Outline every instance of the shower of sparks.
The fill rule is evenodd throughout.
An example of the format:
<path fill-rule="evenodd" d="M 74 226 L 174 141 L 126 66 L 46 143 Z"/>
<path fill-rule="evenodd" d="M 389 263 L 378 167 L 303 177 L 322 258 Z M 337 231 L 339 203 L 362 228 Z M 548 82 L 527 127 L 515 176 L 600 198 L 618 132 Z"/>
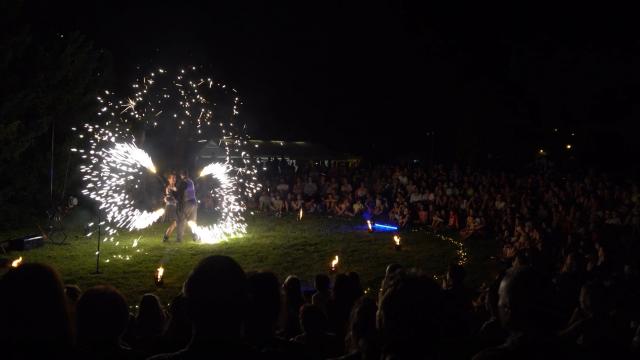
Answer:
<path fill-rule="evenodd" d="M 200 173 L 200 177 L 210 176 L 217 180 L 220 185 L 211 190 L 211 195 L 221 200 L 217 210 L 222 214 L 219 222 L 209 226 L 199 226 L 195 221 L 187 222 L 192 231 L 201 242 L 211 244 L 227 240 L 234 237 L 239 237 L 246 233 L 246 226 L 243 215 L 245 208 L 240 196 L 235 192 L 237 180 L 231 173 L 232 168 L 229 164 L 215 162 L 206 166 Z"/>
<path fill-rule="evenodd" d="M 133 92 L 119 98 L 113 91 L 106 91 L 98 97 L 97 121 L 74 130 L 83 145 L 70 149 L 84 159 L 81 168 L 84 184 L 83 194 L 97 201 L 106 219 L 102 228 L 106 234 L 105 241 L 118 242 L 114 240 L 118 230 L 132 231 L 146 228 L 162 218 L 165 209 L 141 209 L 137 201 L 144 176 L 154 176 L 158 171 L 152 159 L 136 140 L 133 134 L 133 129 L 145 128 L 151 135 L 155 127 L 166 126 L 178 136 L 194 138 L 201 142 L 218 137 L 226 153 L 224 162 L 211 164 L 204 169 L 201 176 L 211 176 L 219 181 L 220 186 L 211 190 L 209 195 L 221 200 L 218 207 L 221 216 L 219 222 L 210 226 L 199 226 L 195 223 L 188 224 L 202 243 L 213 243 L 240 236 L 247 231 L 243 215 L 245 208 L 244 200 L 254 195 L 260 190 L 255 163 L 247 150 L 249 137 L 245 133 L 246 128 L 237 118 L 242 103 L 236 90 L 210 77 L 200 76 L 198 67 L 188 67 L 172 72 L 159 68 L 136 80 L 132 85 Z M 118 258 L 128 260 L 129 256 L 118 255 Z M 137 248 L 137 239 L 131 248 Z M 217 103 L 223 107 L 217 111 Z"/>
<path fill-rule="evenodd" d="M 99 202 L 101 210 L 105 212 L 106 220 L 117 228 L 132 230 L 144 229 L 159 219 L 164 213 L 163 207 L 152 212 L 136 208 L 135 202 L 130 194 L 129 189 L 138 187 L 141 183 L 140 176 L 145 171 L 154 174 L 156 170 L 150 156 L 143 150 L 131 143 L 121 143 L 113 142 L 112 146 L 103 148 L 98 151 L 91 150 L 92 160 L 89 164 L 82 165 L 81 170 L 85 184 L 84 194 Z M 116 231 L 109 225 L 106 229 L 108 235 L 113 235 Z"/>

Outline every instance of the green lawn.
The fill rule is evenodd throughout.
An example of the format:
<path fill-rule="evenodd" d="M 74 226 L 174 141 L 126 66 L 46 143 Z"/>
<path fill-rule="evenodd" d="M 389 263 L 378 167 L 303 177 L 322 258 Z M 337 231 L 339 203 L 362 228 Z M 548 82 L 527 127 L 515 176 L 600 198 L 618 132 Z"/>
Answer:
<path fill-rule="evenodd" d="M 69 236 L 68 243 L 63 245 L 48 244 L 35 250 L 0 255 L 12 259 L 23 256 L 25 262 L 43 262 L 54 266 L 61 274 L 65 283 L 78 284 L 82 289 L 98 284 L 112 284 L 121 290 L 132 304 L 137 302 L 143 293 L 156 292 L 166 303 L 177 293 L 192 267 L 203 257 L 213 254 L 223 254 L 235 258 L 246 271 L 257 270 L 272 270 L 283 280 L 286 275 L 293 274 L 311 282 L 315 274 L 328 271 L 331 259 L 336 255 L 340 256 L 339 271 L 354 271 L 359 273 L 365 287 L 377 289 L 387 264 L 395 262 L 408 266 L 419 267 L 431 274 L 442 274 L 446 269 L 447 264 L 455 260 L 457 247 L 449 241 L 425 231 L 402 231 L 402 251 L 395 251 L 392 238 L 393 233 L 367 233 L 361 221 L 309 216 L 298 222 L 294 216 L 279 218 L 258 215 L 249 217 L 247 236 L 216 244 L 201 244 L 188 241 L 181 244 L 160 242 L 166 224 L 157 224 L 143 231 L 119 234 L 114 242 L 103 243 L 100 262 L 101 274 L 94 274 L 96 263 L 96 236 L 89 238 L 82 235 L 80 228 L 68 230 Z M 476 285 L 492 276 L 492 269 L 488 257 L 493 254 L 494 245 L 486 240 L 474 240 L 465 245 L 465 250 L 469 256 L 467 270 L 469 284 Z M 157 288 L 154 283 L 154 272 L 160 263 L 165 265 L 164 287 Z M 2 236 L 13 236 L 21 232 L 16 231 Z M 132 247 L 134 240 L 139 238 L 137 247 Z"/>

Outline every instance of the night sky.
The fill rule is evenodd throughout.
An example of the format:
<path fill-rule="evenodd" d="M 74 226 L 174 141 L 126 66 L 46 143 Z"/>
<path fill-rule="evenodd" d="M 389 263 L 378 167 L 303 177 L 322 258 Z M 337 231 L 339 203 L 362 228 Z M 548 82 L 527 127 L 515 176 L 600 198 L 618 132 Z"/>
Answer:
<path fill-rule="evenodd" d="M 255 138 L 319 141 L 344 150 L 386 152 L 392 147 L 420 154 L 430 149 L 428 132 L 436 131 L 438 152 L 456 154 L 456 149 L 479 150 L 497 154 L 519 150 L 534 153 L 539 146 L 572 142 L 587 155 L 634 150 L 634 124 L 640 109 L 637 65 L 640 35 L 631 9 L 595 8 L 568 8 L 477 3 L 386 1 L 259 2 L 127 1 L 100 0 L 79 2 L 28 1 L 29 20 L 38 26 L 57 32 L 79 31 L 113 56 L 116 86 L 125 88 L 139 72 L 157 66 L 203 65 L 219 78 L 237 88 L 244 100 L 242 116 Z"/>

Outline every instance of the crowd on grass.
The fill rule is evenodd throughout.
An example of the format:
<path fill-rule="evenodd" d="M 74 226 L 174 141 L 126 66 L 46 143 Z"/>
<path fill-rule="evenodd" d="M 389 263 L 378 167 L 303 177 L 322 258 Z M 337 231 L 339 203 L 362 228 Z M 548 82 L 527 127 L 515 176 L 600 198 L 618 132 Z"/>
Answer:
<path fill-rule="evenodd" d="M 349 217 L 354 216 L 394 222 L 403 227 L 422 227 L 437 231 L 459 231 L 463 241 L 482 241 L 487 236 L 497 236 L 496 261 L 497 277 L 477 288 L 465 282 L 466 268 L 456 263 L 450 265 L 442 283 L 418 269 L 389 264 L 378 292 L 365 294 L 357 273 L 317 274 L 313 291 L 303 293 L 300 279 L 293 275 L 280 279 L 270 271 L 245 271 L 231 257 L 212 255 L 198 262 L 184 282 L 183 290 L 165 309 L 155 294 L 143 295 L 136 312 L 131 314 L 125 298 L 116 288 L 107 285 L 84 289 L 62 283 L 56 271 L 47 265 L 30 263 L 8 270 L 0 280 L 0 350 L 8 359 L 39 358 L 125 359 L 554 359 L 631 359 L 640 357 L 640 289 L 639 258 L 640 189 L 632 182 L 590 173 L 568 175 L 530 168 L 526 174 L 491 173 L 440 167 L 425 169 L 417 167 L 295 167 L 279 161 L 270 162 L 264 176 L 264 191 L 256 200 L 255 207 L 279 217 L 299 211 Z"/>

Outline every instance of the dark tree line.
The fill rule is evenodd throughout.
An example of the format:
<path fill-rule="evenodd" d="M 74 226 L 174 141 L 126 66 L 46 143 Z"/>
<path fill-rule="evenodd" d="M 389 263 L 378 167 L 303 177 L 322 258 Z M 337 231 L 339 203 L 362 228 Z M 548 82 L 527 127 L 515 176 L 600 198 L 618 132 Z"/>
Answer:
<path fill-rule="evenodd" d="M 51 205 L 50 178 L 53 138 L 53 203 L 60 202 L 69 181 L 77 180 L 77 158 L 70 156 L 69 148 L 74 140 L 70 128 L 89 121 L 96 112 L 98 90 L 106 87 L 111 77 L 111 59 L 108 52 L 98 49 L 81 33 L 61 33 L 40 24 L 30 23 L 28 9 L 20 2 L 3 1 L 0 7 L 0 141 L 0 205 L 0 228 L 32 225 L 35 218 L 42 217 Z"/>

